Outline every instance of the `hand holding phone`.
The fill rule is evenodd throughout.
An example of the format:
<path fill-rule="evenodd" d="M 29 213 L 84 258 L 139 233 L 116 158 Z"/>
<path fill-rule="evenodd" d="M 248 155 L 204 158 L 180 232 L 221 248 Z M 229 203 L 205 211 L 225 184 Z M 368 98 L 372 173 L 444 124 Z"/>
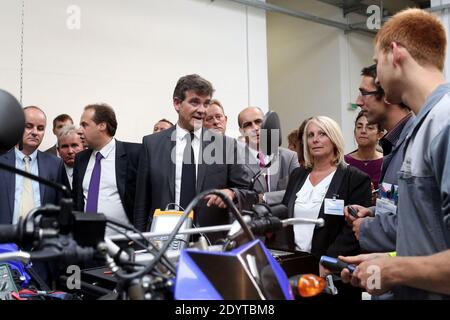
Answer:
<path fill-rule="evenodd" d="M 351 206 L 347 206 L 348 210 L 348 211 L 352 217 L 353 216 L 355 218 L 359 218 L 358 213 L 358 212 L 355 208 Z"/>
<path fill-rule="evenodd" d="M 347 268 L 352 274 L 356 267 L 356 266 L 349 264 L 346 263 L 336 258 L 331 257 L 327 256 L 322 256 L 320 260 L 320 264 L 327 269 L 333 272 L 339 273 L 345 268 Z"/>

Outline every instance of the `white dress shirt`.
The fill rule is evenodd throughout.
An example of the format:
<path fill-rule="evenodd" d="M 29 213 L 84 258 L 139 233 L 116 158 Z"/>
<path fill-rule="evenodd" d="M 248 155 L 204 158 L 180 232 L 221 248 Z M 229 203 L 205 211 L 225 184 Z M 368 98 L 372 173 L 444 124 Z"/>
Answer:
<path fill-rule="evenodd" d="M 113 139 L 99 151 L 103 157 L 101 161 L 101 169 L 98 204 L 97 211 L 122 222 L 128 224 L 130 223 L 120 198 L 117 186 L 116 177 L 116 156 L 116 140 Z M 95 162 L 97 151 L 93 151 L 89 160 L 83 181 L 83 191 L 85 206 L 86 209 L 88 191 L 91 177 Z M 105 235 L 109 236 L 117 233 L 116 232 L 107 227 Z"/>
<path fill-rule="evenodd" d="M 328 189 L 335 172 L 333 171 L 319 183 L 315 186 L 311 185 L 310 176 L 309 174 L 302 187 L 296 195 L 294 210 L 294 218 L 300 218 L 317 219 L 323 202 Z M 301 251 L 310 253 L 311 251 L 312 241 L 315 225 L 311 224 L 298 224 L 293 227 L 294 229 L 296 249 Z"/>
<path fill-rule="evenodd" d="M 64 165 L 66 174 L 68 178 L 70 185 L 71 189 L 72 188 L 73 176 L 73 167 L 70 167 L 65 164 Z"/>
<path fill-rule="evenodd" d="M 186 144 L 186 136 L 190 132 L 180 127 L 177 123 L 176 128 L 176 157 L 175 161 L 176 165 L 175 182 L 175 203 L 179 205 L 180 203 L 181 181 L 182 173 L 183 155 Z M 194 153 L 194 158 L 196 166 L 196 177 L 198 172 L 198 162 L 200 150 L 200 144 L 202 131 L 202 127 L 194 131 L 194 138 L 192 142 L 192 146 Z"/>

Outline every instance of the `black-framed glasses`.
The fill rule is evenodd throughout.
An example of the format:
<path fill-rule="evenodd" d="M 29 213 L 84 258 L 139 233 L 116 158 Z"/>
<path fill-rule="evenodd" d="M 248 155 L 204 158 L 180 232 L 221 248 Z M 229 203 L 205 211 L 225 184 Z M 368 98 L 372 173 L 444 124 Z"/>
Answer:
<path fill-rule="evenodd" d="M 364 97 L 372 95 L 378 95 L 383 93 L 378 90 L 374 91 L 364 91 L 360 90 L 360 96 Z"/>

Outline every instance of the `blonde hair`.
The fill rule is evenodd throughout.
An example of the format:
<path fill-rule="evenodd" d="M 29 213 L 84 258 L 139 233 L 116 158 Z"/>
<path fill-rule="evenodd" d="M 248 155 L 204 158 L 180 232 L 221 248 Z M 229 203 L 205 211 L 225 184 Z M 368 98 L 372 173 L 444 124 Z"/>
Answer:
<path fill-rule="evenodd" d="M 435 67 L 442 71 L 444 67 L 446 52 L 447 41 L 445 29 L 441 21 L 434 15 L 426 11 L 419 9 L 407 9 L 398 13 L 388 20 L 378 32 L 375 38 L 375 45 L 385 53 L 389 51 L 391 43 L 395 42 L 405 48 L 416 62 L 423 66 L 430 65 Z"/>
<path fill-rule="evenodd" d="M 332 119 L 328 117 L 324 116 L 318 116 L 312 118 L 307 122 L 303 136 L 304 153 L 305 165 L 306 168 L 310 169 L 314 167 L 314 160 L 310 153 L 308 142 L 308 134 L 307 134 L 309 126 L 313 123 L 320 127 L 323 130 L 334 146 L 334 153 L 333 164 L 337 166 L 344 162 L 344 140 L 342 132 L 338 124 Z"/>

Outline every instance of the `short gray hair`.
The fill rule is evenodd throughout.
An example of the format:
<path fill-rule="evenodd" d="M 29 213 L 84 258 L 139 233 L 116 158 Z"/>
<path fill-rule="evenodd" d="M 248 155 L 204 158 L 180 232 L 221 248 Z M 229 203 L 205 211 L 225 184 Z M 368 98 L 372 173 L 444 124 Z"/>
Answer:
<path fill-rule="evenodd" d="M 63 127 L 62 127 L 58 136 L 58 139 L 65 136 L 69 136 L 73 134 L 77 134 L 77 128 L 73 125 L 67 125 Z"/>

